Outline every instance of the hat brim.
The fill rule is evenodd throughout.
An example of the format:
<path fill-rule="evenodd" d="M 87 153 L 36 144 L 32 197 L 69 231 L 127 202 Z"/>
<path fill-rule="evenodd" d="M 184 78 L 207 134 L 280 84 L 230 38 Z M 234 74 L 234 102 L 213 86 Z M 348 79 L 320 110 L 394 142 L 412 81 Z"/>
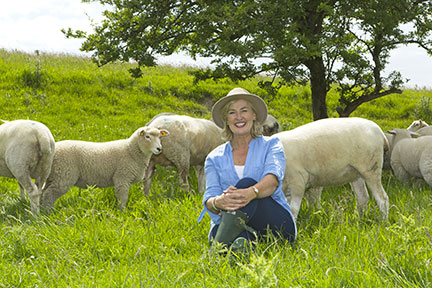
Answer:
<path fill-rule="evenodd" d="M 244 93 L 240 94 L 228 95 L 220 99 L 213 105 L 212 110 L 212 118 L 215 124 L 221 128 L 224 128 L 224 122 L 222 112 L 223 107 L 230 101 L 239 99 L 243 99 L 249 102 L 255 108 L 256 112 L 256 120 L 261 124 L 263 124 L 267 117 L 268 110 L 266 104 L 262 98 L 256 95 L 252 94 L 245 94 Z"/>

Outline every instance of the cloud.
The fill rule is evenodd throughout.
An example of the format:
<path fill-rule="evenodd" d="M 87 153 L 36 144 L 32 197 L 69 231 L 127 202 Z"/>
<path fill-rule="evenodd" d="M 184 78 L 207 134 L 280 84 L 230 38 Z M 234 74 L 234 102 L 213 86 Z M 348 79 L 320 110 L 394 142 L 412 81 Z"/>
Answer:
<path fill-rule="evenodd" d="M 100 21 L 103 6 L 97 3 L 82 3 L 78 0 L 41 0 L 36 1 L 32 0 L 17 0 L 8 2 L 0 11 L 0 27 L 4 27 L 0 30 L 0 41 L 2 48 L 22 50 L 28 52 L 32 52 L 38 50 L 48 52 L 81 53 L 79 50 L 82 40 L 74 39 L 66 39 L 60 29 L 72 28 L 91 32 L 90 18 Z"/>

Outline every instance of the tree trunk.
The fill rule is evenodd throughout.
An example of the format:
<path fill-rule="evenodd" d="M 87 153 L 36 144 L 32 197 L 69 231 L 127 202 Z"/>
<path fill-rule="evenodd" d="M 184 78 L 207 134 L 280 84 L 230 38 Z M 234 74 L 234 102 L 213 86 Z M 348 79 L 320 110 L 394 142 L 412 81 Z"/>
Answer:
<path fill-rule="evenodd" d="M 306 62 L 306 64 L 311 74 L 310 80 L 312 103 L 313 121 L 325 118 L 328 118 L 326 99 L 327 92 L 328 90 L 324 65 L 321 57 L 316 57 Z"/>

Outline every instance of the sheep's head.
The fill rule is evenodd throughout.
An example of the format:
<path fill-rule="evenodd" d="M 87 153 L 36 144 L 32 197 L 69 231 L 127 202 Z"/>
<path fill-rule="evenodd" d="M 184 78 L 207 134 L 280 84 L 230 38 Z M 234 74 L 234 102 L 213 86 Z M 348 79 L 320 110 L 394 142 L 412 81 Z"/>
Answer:
<path fill-rule="evenodd" d="M 281 132 L 281 127 L 279 123 L 276 119 L 276 118 L 269 114 L 266 119 L 262 126 L 263 126 L 263 135 L 266 136 L 270 136 L 277 133 Z"/>
<path fill-rule="evenodd" d="M 394 136 L 392 141 L 391 146 L 394 146 L 399 140 L 409 138 L 416 138 L 420 135 L 418 133 L 410 131 L 411 130 L 405 129 L 391 129 L 393 130 L 388 130 L 387 132 Z"/>
<path fill-rule="evenodd" d="M 415 132 L 424 127 L 425 127 L 429 126 L 426 122 L 420 119 L 418 120 L 413 121 L 413 123 L 406 129 L 411 131 L 414 132 Z"/>
<path fill-rule="evenodd" d="M 149 127 L 143 127 L 139 129 L 137 133 L 140 138 L 139 145 L 141 150 L 144 151 L 149 151 L 150 149 L 150 152 L 156 155 L 160 154 L 162 151 L 162 147 L 161 143 L 160 138 L 161 137 L 168 135 L 170 133 L 165 129 L 160 129 Z"/>

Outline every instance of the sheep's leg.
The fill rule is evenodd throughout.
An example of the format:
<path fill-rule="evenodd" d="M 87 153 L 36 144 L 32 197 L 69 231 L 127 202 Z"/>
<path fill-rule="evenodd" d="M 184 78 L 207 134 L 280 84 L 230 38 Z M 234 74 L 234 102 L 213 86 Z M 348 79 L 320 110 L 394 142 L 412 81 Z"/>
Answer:
<path fill-rule="evenodd" d="M 382 219 L 382 220 L 386 220 L 388 216 L 389 204 L 389 200 L 387 195 L 382 185 L 381 180 L 381 170 L 379 167 L 379 171 L 377 168 L 375 171 L 371 170 L 363 175 L 363 177 L 367 185 L 379 207 L 381 213 Z"/>
<path fill-rule="evenodd" d="M 185 155 L 181 154 L 183 155 L 177 155 L 178 157 L 174 160 L 176 161 L 173 160 L 174 165 L 177 167 L 179 175 L 180 187 L 182 190 L 187 191 L 190 189 L 188 180 L 190 165 L 190 156 L 189 154 Z"/>
<path fill-rule="evenodd" d="M 312 207 L 320 207 L 321 194 L 323 189 L 323 187 L 313 187 L 309 189 L 308 189 L 306 193 L 305 194 L 308 204 Z"/>
<path fill-rule="evenodd" d="M 39 213 L 39 206 L 40 202 L 41 192 L 33 182 L 29 175 L 17 175 L 16 178 L 20 184 L 20 193 L 22 192 L 21 188 L 22 186 L 26 192 L 27 191 L 28 192 L 31 208 L 32 213 L 37 214 Z M 24 193 L 24 200 L 25 198 L 25 192 Z M 23 194 L 21 194 L 22 198 Z"/>
<path fill-rule="evenodd" d="M 156 168 L 155 167 L 155 161 L 152 159 L 151 159 L 146 170 L 143 181 L 144 186 L 143 187 L 144 194 L 147 195 L 149 194 L 150 186 L 151 188 L 151 180 L 154 174 Z"/>
<path fill-rule="evenodd" d="M 30 171 L 26 171 L 22 169 L 23 165 L 19 165 L 18 167 L 12 167 L 10 170 L 11 172 L 17 180 L 19 184 L 20 190 L 20 195 L 21 199 L 25 200 L 26 198 L 25 191 L 27 191 L 29 197 L 31 208 L 32 213 L 37 214 L 39 213 L 39 208 L 41 192 L 32 180 L 30 176 Z"/>
<path fill-rule="evenodd" d="M 288 180 L 285 180 L 286 179 L 290 177 L 286 177 L 283 184 L 283 190 L 289 204 L 291 208 L 291 211 L 295 219 L 296 218 L 297 218 L 301 205 L 302 199 L 303 198 L 306 187 L 305 183 L 298 181 L 295 183 L 288 183 Z"/>
<path fill-rule="evenodd" d="M 115 194 L 117 198 L 119 201 L 119 206 L 118 204 L 119 209 L 125 209 L 127 205 L 128 199 L 129 190 L 130 184 L 122 183 L 124 184 L 121 184 L 115 185 Z"/>
<path fill-rule="evenodd" d="M 206 188 L 205 178 L 205 174 L 204 167 L 203 165 L 196 165 L 195 168 L 195 170 L 198 182 L 198 190 L 200 193 L 204 193 Z"/>
<path fill-rule="evenodd" d="M 25 201 L 27 200 L 25 188 L 19 183 L 20 192 L 20 196 L 21 200 Z"/>
<path fill-rule="evenodd" d="M 46 209 L 52 209 L 57 199 L 64 195 L 72 186 L 73 185 L 70 185 L 62 184 L 58 183 L 51 182 L 45 186 L 42 192 L 41 201 L 41 206 Z"/>
<path fill-rule="evenodd" d="M 369 202 L 369 197 L 367 189 L 365 185 L 365 183 L 364 179 L 360 177 L 356 180 L 350 183 L 351 187 L 354 192 L 356 196 L 357 205 L 357 209 L 360 216 L 363 215 L 363 214 L 367 207 Z"/>

